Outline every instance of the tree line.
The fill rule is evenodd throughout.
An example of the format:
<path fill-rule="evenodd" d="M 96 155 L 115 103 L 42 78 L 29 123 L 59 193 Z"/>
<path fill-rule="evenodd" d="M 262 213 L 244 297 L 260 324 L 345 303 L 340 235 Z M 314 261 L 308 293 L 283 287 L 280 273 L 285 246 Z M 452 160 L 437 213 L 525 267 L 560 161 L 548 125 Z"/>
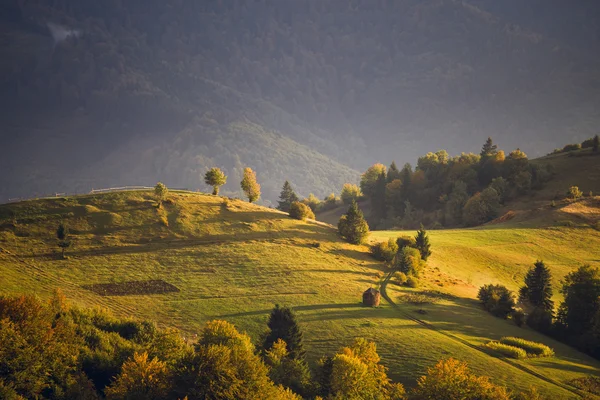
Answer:
<path fill-rule="evenodd" d="M 500 206 L 505 202 L 544 186 L 551 178 L 554 172 L 549 165 L 542 166 L 530 163 L 526 154 L 518 148 L 507 155 L 488 138 L 482 147 L 480 154 L 466 153 L 451 158 L 445 150 L 426 154 L 418 159 L 416 169 L 407 163 L 400 170 L 393 161 L 389 167 L 379 163 L 372 165 L 361 176 L 360 185 L 344 184 L 339 199 L 346 204 L 364 199 L 369 201 L 371 212 L 368 218 L 369 224 L 380 229 L 395 227 L 412 228 L 417 227 L 422 223 L 433 227 L 452 226 L 472 226 L 484 223 L 496 217 Z"/>
<path fill-rule="evenodd" d="M 524 284 L 516 295 L 504 286 L 500 285 L 485 285 L 479 289 L 478 297 L 486 310 L 499 317 L 504 318 L 510 317 L 519 325 L 526 324 L 531 328 L 555 338 L 591 355 L 600 360 L 600 268 L 584 265 L 565 276 L 559 289 L 564 298 L 556 311 L 552 298 L 554 291 L 551 271 L 543 261 L 537 261 L 527 273 L 524 279 Z"/>
<path fill-rule="evenodd" d="M 227 321 L 209 321 L 198 331 L 197 340 L 187 340 L 175 329 L 160 329 L 150 322 L 115 318 L 105 310 L 76 308 L 70 305 L 61 291 L 57 290 L 48 302 L 44 302 L 33 296 L 0 296 L 0 398 L 14 400 L 30 398 L 47 399 L 112 399 L 126 400 L 191 399 L 271 399 L 275 400 L 324 399 L 457 399 L 523 400 L 540 398 L 535 391 L 524 393 L 511 393 L 506 388 L 490 383 L 489 378 L 473 374 L 466 364 L 452 358 L 441 360 L 416 382 L 414 389 L 407 391 L 401 384 L 392 382 L 387 375 L 387 368 L 381 364 L 375 343 L 359 338 L 351 344 L 309 366 L 303 344 L 303 332 L 295 314 L 290 308 L 276 305 L 269 316 L 265 333 L 259 345 L 255 346 L 248 335 L 240 332 Z"/>

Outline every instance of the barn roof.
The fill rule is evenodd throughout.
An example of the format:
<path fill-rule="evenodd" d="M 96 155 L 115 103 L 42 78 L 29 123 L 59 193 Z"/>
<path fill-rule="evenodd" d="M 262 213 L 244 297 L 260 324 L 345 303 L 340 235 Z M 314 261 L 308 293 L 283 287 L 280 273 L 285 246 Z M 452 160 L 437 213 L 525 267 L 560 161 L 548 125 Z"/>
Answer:
<path fill-rule="evenodd" d="M 374 295 L 379 293 L 379 291 L 371 287 L 371 288 L 368 289 L 363 293 L 366 294 L 368 293 Z"/>

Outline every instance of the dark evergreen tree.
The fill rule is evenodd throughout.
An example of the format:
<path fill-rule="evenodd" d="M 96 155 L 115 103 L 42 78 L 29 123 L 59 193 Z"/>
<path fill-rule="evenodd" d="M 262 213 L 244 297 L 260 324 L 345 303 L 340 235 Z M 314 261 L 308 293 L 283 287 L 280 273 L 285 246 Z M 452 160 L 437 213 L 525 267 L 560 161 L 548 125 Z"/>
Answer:
<path fill-rule="evenodd" d="M 386 184 L 387 186 L 386 175 L 382 170 L 375 184 L 374 190 L 371 199 L 373 221 L 376 225 L 381 220 L 386 218 L 387 214 L 386 195 Z"/>
<path fill-rule="evenodd" d="M 561 292 L 564 296 L 564 300 L 559 309 L 558 316 L 559 324 L 566 329 L 567 335 L 571 337 L 577 337 L 589 331 L 593 326 L 595 317 L 600 309 L 600 270 L 589 265 L 584 265 L 565 277 Z"/>
<path fill-rule="evenodd" d="M 291 184 L 286 180 L 281 191 L 278 203 L 277 209 L 285 212 L 289 212 L 292 203 L 299 201 L 298 197 L 291 186 Z"/>
<path fill-rule="evenodd" d="M 387 173 L 387 183 L 389 183 L 397 179 L 401 179 L 401 174 L 394 161 L 393 161 L 390 166 Z"/>
<path fill-rule="evenodd" d="M 351 243 L 356 244 L 362 243 L 367 237 L 369 233 L 369 227 L 362 212 L 359 208 L 356 202 L 353 201 L 348 210 L 340 219 L 338 223 L 338 232 Z"/>
<path fill-rule="evenodd" d="M 599 151 L 600 141 L 599 135 L 595 135 L 593 139 L 592 151 L 595 153 L 596 153 Z"/>
<path fill-rule="evenodd" d="M 525 286 L 522 287 L 519 292 L 519 301 L 534 308 L 539 308 L 552 314 L 554 305 L 552 298 L 553 292 L 551 282 L 551 274 L 549 268 L 545 266 L 544 261 L 537 261 L 532 269 L 531 268 L 525 277 Z"/>
<path fill-rule="evenodd" d="M 491 157 L 495 156 L 498 152 L 497 147 L 497 145 L 493 144 L 491 137 L 488 137 L 486 141 L 482 147 L 482 149 L 480 153 L 482 159 Z"/>
<path fill-rule="evenodd" d="M 269 318 L 268 325 L 269 330 L 264 341 L 263 348 L 268 351 L 278 339 L 284 340 L 286 344 L 290 359 L 301 360 L 305 360 L 305 352 L 303 346 L 303 335 L 296 319 L 294 312 L 290 308 L 277 305 L 272 311 Z"/>
<path fill-rule="evenodd" d="M 431 254 L 431 247 L 427 233 L 421 224 L 421 229 L 417 231 L 415 238 L 415 246 L 419 251 L 423 260 L 426 261 Z"/>

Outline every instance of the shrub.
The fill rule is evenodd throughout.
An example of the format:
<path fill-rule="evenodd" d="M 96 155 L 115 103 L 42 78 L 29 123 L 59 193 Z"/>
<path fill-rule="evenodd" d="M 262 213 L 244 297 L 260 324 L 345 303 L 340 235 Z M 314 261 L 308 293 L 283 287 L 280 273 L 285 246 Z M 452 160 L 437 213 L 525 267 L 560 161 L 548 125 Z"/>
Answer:
<path fill-rule="evenodd" d="M 507 345 L 518 347 L 526 351 L 528 357 L 550 357 L 554 356 L 554 351 L 549 347 L 543 344 L 515 337 L 504 337 L 500 339 L 500 343 Z"/>
<path fill-rule="evenodd" d="M 527 315 L 526 322 L 529 327 L 540 332 L 544 333 L 548 333 L 552 326 L 552 318 L 553 320 L 552 312 L 544 309 L 536 307 Z"/>
<path fill-rule="evenodd" d="M 419 283 L 419 279 L 414 276 L 410 275 L 409 277 L 408 275 L 406 282 L 406 286 L 413 288 L 414 288 L 418 287 Z"/>
<path fill-rule="evenodd" d="M 579 389 L 596 395 L 600 395 L 600 377 L 590 375 L 590 376 L 579 378 L 574 379 L 568 382 L 573 386 Z"/>
<path fill-rule="evenodd" d="M 395 269 L 408 275 L 418 277 L 420 273 L 424 266 L 425 262 L 421 258 L 419 251 L 416 249 L 408 247 L 404 247 L 397 252 L 394 258 L 393 265 Z"/>
<path fill-rule="evenodd" d="M 512 314 L 512 319 L 515 324 L 519 327 L 522 327 L 525 323 L 525 318 L 526 320 L 525 314 L 523 311 L 519 310 L 515 310 Z"/>
<path fill-rule="evenodd" d="M 515 305 L 514 294 L 505 287 L 506 286 L 489 284 L 481 287 L 478 293 L 478 297 L 485 309 L 494 315 L 505 319 L 513 312 Z"/>
<path fill-rule="evenodd" d="M 584 140 L 581 144 L 581 148 L 592 148 L 594 145 L 594 138 L 590 138 L 586 140 Z"/>
<path fill-rule="evenodd" d="M 401 236 L 396 239 L 396 243 L 398 247 L 399 251 L 405 247 L 409 247 L 416 248 L 416 242 L 415 237 L 407 236 Z"/>
<path fill-rule="evenodd" d="M 305 204 L 296 201 L 291 204 L 289 212 L 290 217 L 300 220 L 311 219 L 315 219 L 315 216 L 313 212 L 310 207 Z"/>
<path fill-rule="evenodd" d="M 308 198 L 303 199 L 302 202 L 303 203 L 309 207 L 314 213 L 318 209 L 320 205 L 320 201 L 314 194 L 310 193 L 308 197 Z"/>
<path fill-rule="evenodd" d="M 380 261 L 384 261 L 390 263 L 393 259 L 398 250 L 398 245 L 394 239 L 390 238 L 387 242 L 380 242 L 375 244 L 371 246 L 371 253 L 374 258 Z"/>
<path fill-rule="evenodd" d="M 492 350 L 497 352 L 505 356 L 510 358 L 521 359 L 527 358 L 527 354 L 525 350 L 521 348 L 506 344 L 495 341 L 493 341 L 486 344 L 485 347 Z"/>
<path fill-rule="evenodd" d="M 583 192 L 576 186 L 571 186 L 573 187 L 570 187 L 567 193 L 567 196 L 571 199 L 576 200 L 582 197 L 583 196 Z"/>
<path fill-rule="evenodd" d="M 582 148 L 582 145 L 578 143 L 576 144 L 568 144 L 563 147 L 562 152 L 567 152 L 574 151 L 578 150 Z"/>
<path fill-rule="evenodd" d="M 395 280 L 395 283 L 399 285 L 404 285 L 407 281 L 408 278 L 406 274 L 402 272 L 398 271 L 396 272 L 395 272 L 393 276 Z"/>

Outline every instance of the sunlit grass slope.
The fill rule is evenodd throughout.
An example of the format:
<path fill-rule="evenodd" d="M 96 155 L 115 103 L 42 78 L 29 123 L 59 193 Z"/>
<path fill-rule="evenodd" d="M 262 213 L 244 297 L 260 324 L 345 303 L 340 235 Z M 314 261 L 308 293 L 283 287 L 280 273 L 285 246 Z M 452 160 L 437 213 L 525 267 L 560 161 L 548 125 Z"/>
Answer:
<path fill-rule="evenodd" d="M 268 312 L 276 303 L 295 307 L 303 328 L 310 361 L 332 353 L 358 336 L 377 341 L 379 352 L 392 377 L 406 384 L 411 384 L 440 358 L 452 356 L 468 362 L 476 372 L 491 376 L 494 381 L 521 390 L 534 386 L 553 398 L 567 398 L 573 395 L 566 385 L 567 380 L 598 372 L 599 364 L 583 355 L 533 332 L 521 329 L 480 311 L 476 303 L 470 299 L 478 283 L 493 279 L 507 281 L 541 256 L 550 263 L 563 259 L 562 272 L 574 267 L 584 259 L 600 257 L 587 243 L 585 234 L 575 229 L 543 230 L 482 230 L 431 232 L 434 252 L 426 279 L 432 286 L 437 279 L 449 288 L 451 279 L 458 282 L 452 292 L 463 297 L 446 297 L 437 303 L 414 306 L 397 301 L 405 291 L 388 284 L 388 292 L 398 306 L 394 307 L 383 301 L 381 307 L 373 309 L 360 306 L 361 293 L 370 286 L 378 287 L 387 272 L 383 265 L 369 258 L 366 247 L 350 245 L 340 240 L 335 230 L 324 224 L 297 221 L 280 212 L 238 201 L 194 193 L 171 193 L 169 201 L 159 208 L 148 191 L 32 201 L 0 206 L 0 294 L 36 293 L 45 298 L 58 286 L 78 305 L 106 307 L 118 315 L 153 320 L 163 326 L 176 326 L 190 338 L 209 319 L 226 319 L 246 331 L 258 342 L 265 329 Z M 519 336 L 551 345 L 556 351 L 556 358 L 521 361 L 510 364 L 482 351 L 481 344 L 503 336 Z M 125 284 L 149 280 L 161 280 L 176 287 L 179 291 L 162 294 L 103 296 L 85 288 L 95 284 Z M 551 257 L 531 251 L 519 259 L 518 254 L 525 241 L 522 235 L 530 235 L 528 241 L 542 244 L 549 254 L 553 246 L 569 247 L 568 242 L 582 243 L 580 250 Z M 56 244 L 55 229 L 62 220 L 71 228 L 73 244 L 64 261 Z M 466 247 L 505 247 L 505 251 L 472 253 L 465 264 Z M 376 232 L 374 239 L 395 236 L 396 232 Z M 414 317 L 432 324 L 438 331 L 415 321 Z M 463 251 L 451 249 L 462 242 Z M 504 262 L 502 254 L 513 254 Z M 424 309 L 426 314 L 416 313 L 417 309 Z"/>

